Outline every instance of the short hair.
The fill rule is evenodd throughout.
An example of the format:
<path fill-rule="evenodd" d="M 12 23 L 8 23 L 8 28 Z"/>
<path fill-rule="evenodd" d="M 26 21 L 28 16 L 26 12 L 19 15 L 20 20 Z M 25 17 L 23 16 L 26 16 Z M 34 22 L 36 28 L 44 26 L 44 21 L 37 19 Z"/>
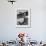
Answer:
<path fill-rule="evenodd" d="M 24 18 L 24 13 L 19 13 L 18 15 L 17 13 L 17 18 Z"/>

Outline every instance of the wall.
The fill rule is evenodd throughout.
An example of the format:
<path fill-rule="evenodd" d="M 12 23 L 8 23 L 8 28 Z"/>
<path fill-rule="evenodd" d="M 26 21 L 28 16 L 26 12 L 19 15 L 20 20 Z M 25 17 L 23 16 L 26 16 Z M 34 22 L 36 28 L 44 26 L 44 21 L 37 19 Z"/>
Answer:
<path fill-rule="evenodd" d="M 7 0 L 0 0 L 0 40 L 12 40 L 10 39 L 14 40 L 17 36 L 18 32 L 24 32 L 30 34 L 32 39 L 35 40 L 39 41 L 42 40 L 46 40 L 45 34 L 46 36 L 46 30 L 45 32 L 46 28 L 46 20 L 45 22 L 46 18 L 46 14 L 45 11 L 46 13 L 45 4 L 45 0 L 17 0 L 16 4 L 15 2 L 13 6 L 11 3 L 7 2 Z M 16 23 L 15 25 L 16 21 L 16 9 L 18 9 L 19 8 L 31 8 L 31 28 L 16 28 Z"/>

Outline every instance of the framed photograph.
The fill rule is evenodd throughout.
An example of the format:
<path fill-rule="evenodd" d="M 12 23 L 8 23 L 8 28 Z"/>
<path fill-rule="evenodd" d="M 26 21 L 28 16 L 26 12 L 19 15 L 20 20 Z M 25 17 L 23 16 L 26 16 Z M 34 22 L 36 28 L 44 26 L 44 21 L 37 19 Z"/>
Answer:
<path fill-rule="evenodd" d="M 16 27 L 22 28 L 25 27 L 31 27 L 31 11 L 30 10 L 32 9 L 24 8 L 19 8 L 21 9 L 17 9 L 16 14 Z"/>

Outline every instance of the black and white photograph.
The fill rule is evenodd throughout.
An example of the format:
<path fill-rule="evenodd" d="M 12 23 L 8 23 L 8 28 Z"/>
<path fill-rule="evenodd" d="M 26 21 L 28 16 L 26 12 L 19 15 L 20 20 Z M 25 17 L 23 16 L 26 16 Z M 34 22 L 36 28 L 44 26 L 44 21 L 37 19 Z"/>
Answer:
<path fill-rule="evenodd" d="M 29 27 L 30 25 L 30 10 L 28 9 L 18 9 L 17 12 L 17 20 L 16 18 L 17 22 L 17 27 Z"/>

